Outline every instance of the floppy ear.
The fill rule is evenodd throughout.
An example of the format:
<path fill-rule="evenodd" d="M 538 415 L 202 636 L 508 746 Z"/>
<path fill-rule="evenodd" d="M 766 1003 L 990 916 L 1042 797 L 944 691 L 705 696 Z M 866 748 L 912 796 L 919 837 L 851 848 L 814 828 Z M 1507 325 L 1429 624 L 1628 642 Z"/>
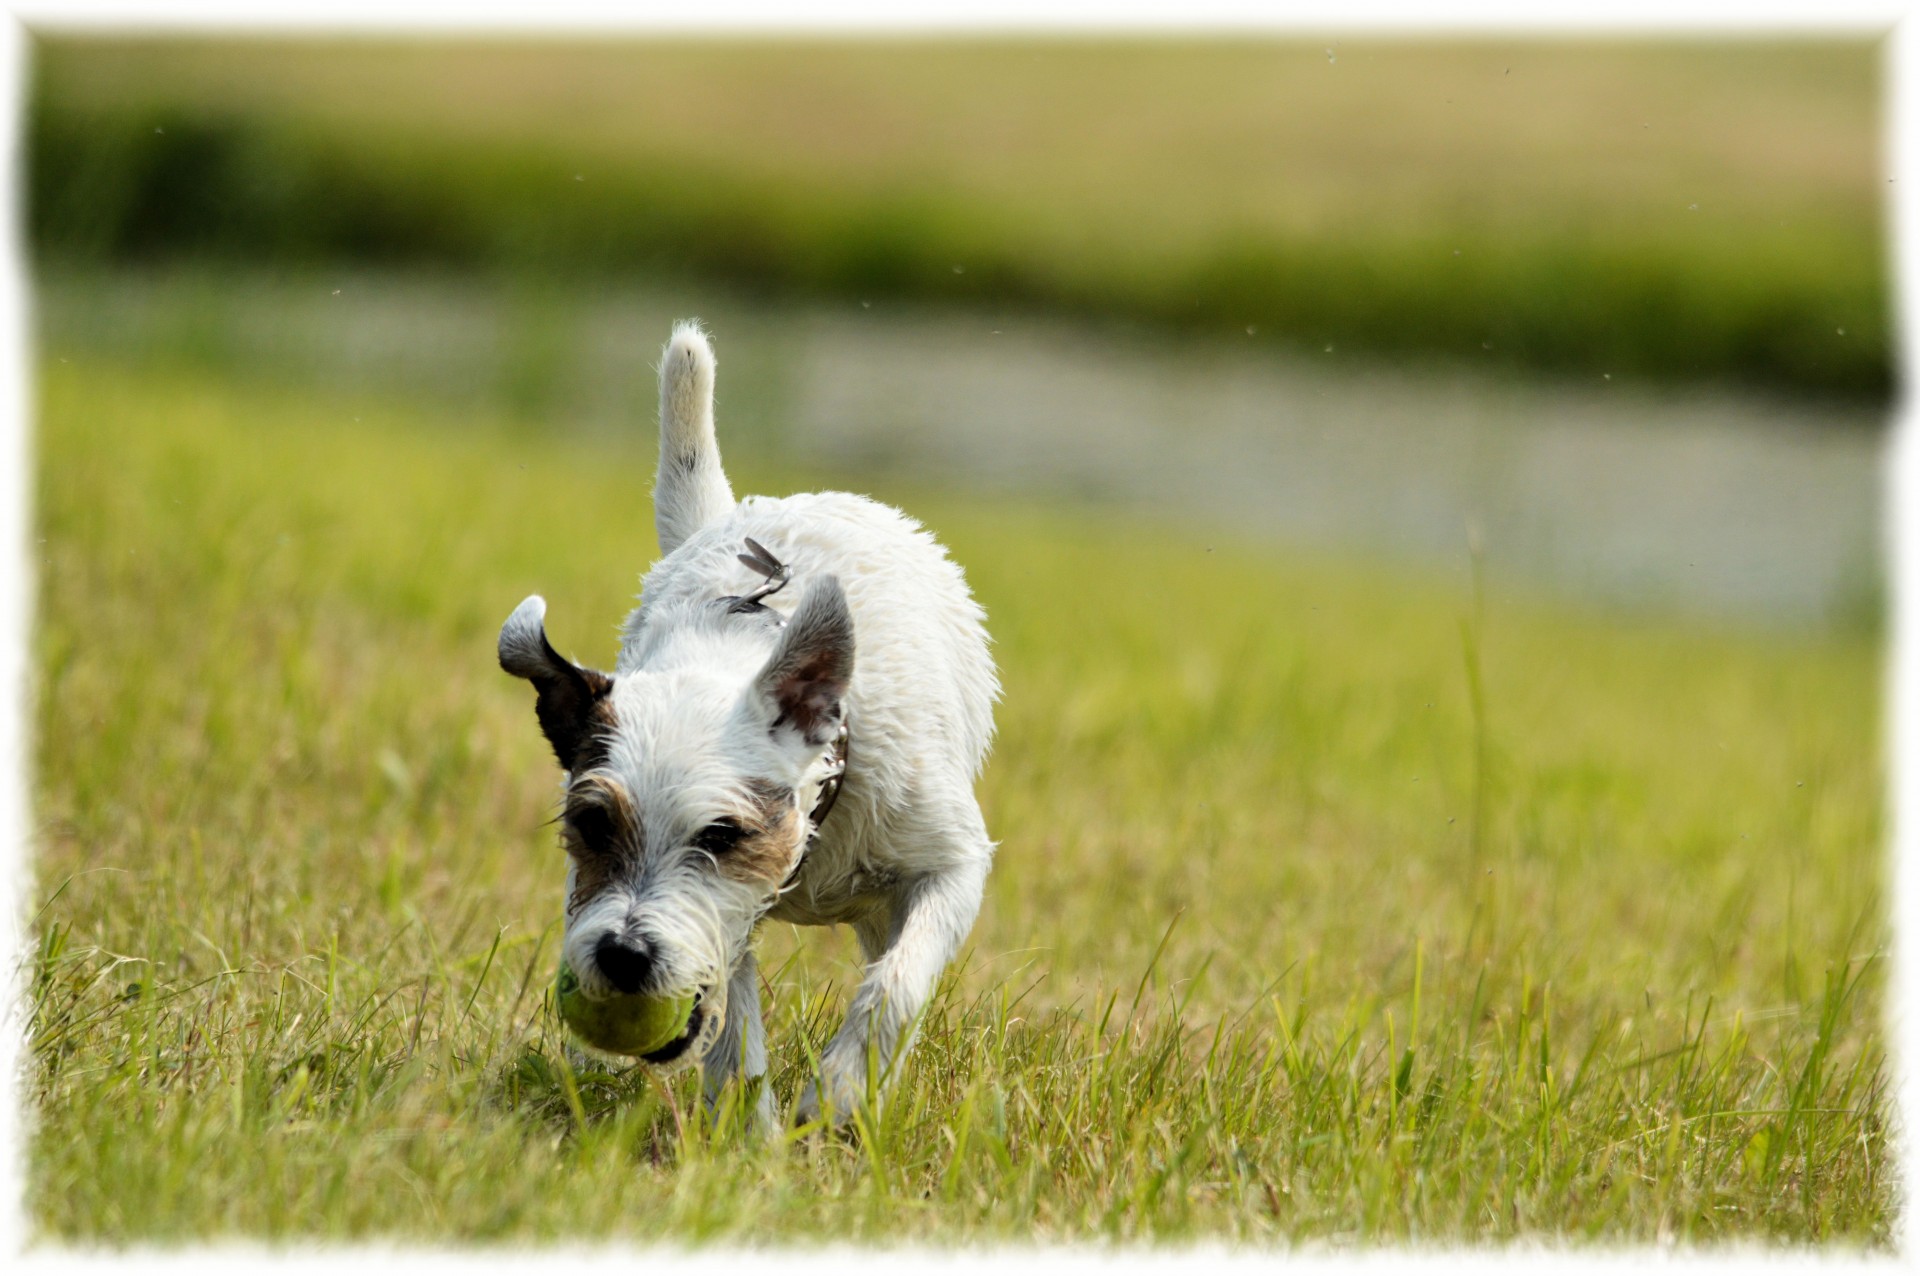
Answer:
<path fill-rule="evenodd" d="M 547 604 L 537 595 L 526 598 L 505 622 L 498 638 L 499 663 L 506 672 L 533 682 L 537 690 L 536 716 L 562 768 L 570 772 L 582 769 L 577 765 L 596 734 L 611 726 L 609 707 L 603 701 L 614 682 L 605 674 L 578 666 L 560 656 L 547 640 L 543 622 Z"/>
<path fill-rule="evenodd" d="M 774 711 L 773 728 L 788 727 L 801 735 L 809 745 L 824 745 L 838 733 L 844 714 L 844 703 L 853 670 L 854 644 L 853 619 L 838 577 L 826 576 L 814 580 L 782 632 L 778 647 L 757 677 L 757 687 Z"/>

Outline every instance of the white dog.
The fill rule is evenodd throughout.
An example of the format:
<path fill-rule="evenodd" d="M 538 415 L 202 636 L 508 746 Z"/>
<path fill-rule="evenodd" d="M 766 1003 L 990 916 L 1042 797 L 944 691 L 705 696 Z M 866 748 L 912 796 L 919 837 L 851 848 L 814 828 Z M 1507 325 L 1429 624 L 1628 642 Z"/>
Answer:
<path fill-rule="evenodd" d="M 544 600 L 530 596 L 505 622 L 498 644 L 502 668 L 535 684 L 539 722 L 566 773 L 563 837 L 570 854 L 563 952 L 589 998 L 621 991 L 698 997 L 687 1034 L 645 1058 L 662 1069 L 701 1059 L 709 1102 L 735 1077 L 758 1085 L 756 1120 L 773 1122 L 752 935 L 763 916 L 804 924 L 851 924 L 868 963 L 847 1017 L 797 1104 L 797 1120 L 843 1119 L 867 1093 L 870 1059 L 882 1086 L 894 1075 L 936 981 L 975 921 L 994 848 L 971 788 L 990 744 L 998 687 L 979 608 L 946 551 L 910 518 L 865 497 L 833 492 L 736 501 L 721 467 L 713 426 L 714 355 L 697 324 L 678 324 L 663 354 L 655 518 L 662 557 L 646 575 L 612 675 L 579 667 L 557 655 L 544 634 Z"/>

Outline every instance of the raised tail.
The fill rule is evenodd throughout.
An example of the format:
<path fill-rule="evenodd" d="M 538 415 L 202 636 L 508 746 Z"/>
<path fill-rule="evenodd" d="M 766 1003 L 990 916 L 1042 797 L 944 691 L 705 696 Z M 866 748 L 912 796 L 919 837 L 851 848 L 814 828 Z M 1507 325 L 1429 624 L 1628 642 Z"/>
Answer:
<path fill-rule="evenodd" d="M 715 361 L 709 341 L 696 320 L 677 323 L 663 353 L 660 369 L 660 450 L 653 495 L 660 553 L 670 553 L 701 527 L 731 511 L 736 503 L 722 468 L 715 435 L 713 408 Z"/>

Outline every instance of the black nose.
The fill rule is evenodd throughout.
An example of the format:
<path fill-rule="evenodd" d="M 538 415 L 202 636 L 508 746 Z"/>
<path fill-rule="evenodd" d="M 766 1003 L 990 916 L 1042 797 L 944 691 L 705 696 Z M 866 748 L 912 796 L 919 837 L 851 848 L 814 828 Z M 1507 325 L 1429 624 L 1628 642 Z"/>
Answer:
<path fill-rule="evenodd" d="M 639 991 L 649 975 L 653 963 L 650 950 L 644 941 L 629 941 L 608 933 L 598 941 L 595 951 L 595 960 L 609 981 L 622 993 L 631 994 Z"/>

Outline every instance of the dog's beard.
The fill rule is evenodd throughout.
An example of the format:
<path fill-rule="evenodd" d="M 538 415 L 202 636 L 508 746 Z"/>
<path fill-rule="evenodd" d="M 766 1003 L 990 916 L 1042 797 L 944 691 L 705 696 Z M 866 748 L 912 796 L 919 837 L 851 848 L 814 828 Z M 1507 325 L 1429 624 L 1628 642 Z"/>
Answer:
<path fill-rule="evenodd" d="M 596 951 L 603 938 L 613 934 L 646 942 L 655 963 L 640 991 L 658 995 L 689 995 L 698 997 L 691 1039 L 678 1039 L 662 1051 L 664 1058 L 641 1058 L 638 1062 L 660 1073 L 674 1073 L 702 1059 L 722 1034 L 727 1014 L 730 975 L 749 947 L 755 922 L 774 899 L 774 891 L 748 891 L 735 883 L 720 883 L 690 867 L 676 877 L 657 880 L 643 895 L 624 885 L 612 885 L 579 902 L 568 914 L 562 952 L 589 998 L 611 997 L 618 991 L 597 963 Z"/>

